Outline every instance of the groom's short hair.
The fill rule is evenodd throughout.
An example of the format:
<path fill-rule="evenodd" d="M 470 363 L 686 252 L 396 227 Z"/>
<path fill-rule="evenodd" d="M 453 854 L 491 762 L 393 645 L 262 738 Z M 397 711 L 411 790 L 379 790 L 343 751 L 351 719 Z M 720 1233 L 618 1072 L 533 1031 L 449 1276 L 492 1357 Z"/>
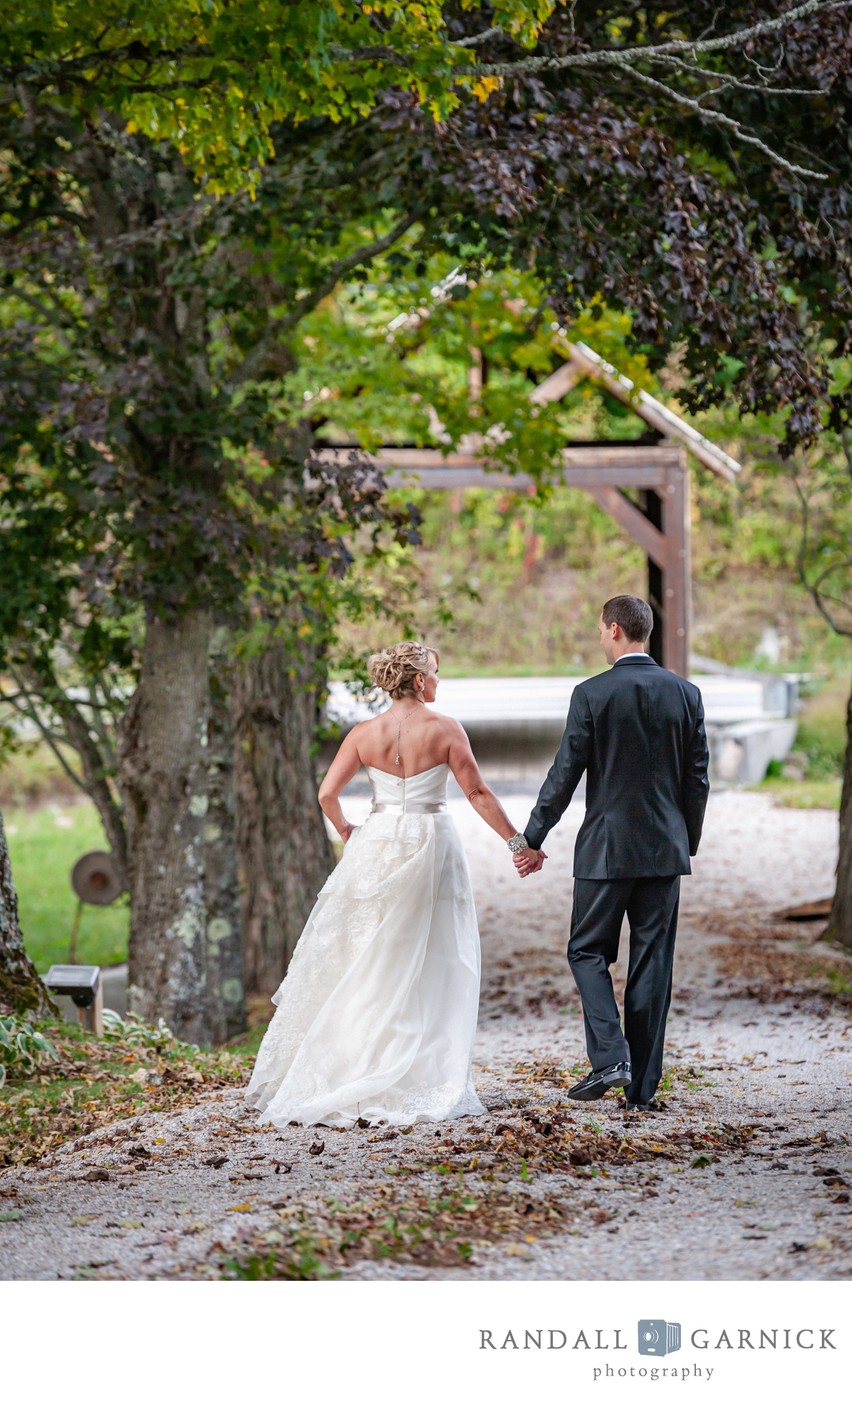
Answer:
<path fill-rule="evenodd" d="M 603 607 L 601 616 L 605 626 L 609 627 L 615 622 L 621 627 L 629 641 L 644 643 L 650 638 L 654 622 L 652 609 L 648 603 L 637 597 L 629 595 L 621 595 L 608 600 Z"/>

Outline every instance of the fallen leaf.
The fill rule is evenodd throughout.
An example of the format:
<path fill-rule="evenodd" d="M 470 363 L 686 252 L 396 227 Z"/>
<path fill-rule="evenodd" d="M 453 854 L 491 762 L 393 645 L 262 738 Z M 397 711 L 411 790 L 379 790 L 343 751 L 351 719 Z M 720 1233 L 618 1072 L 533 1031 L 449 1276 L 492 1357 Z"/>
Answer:
<path fill-rule="evenodd" d="M 251 1203 L 242 1203 L 226 1208 L 228 1212 L 247 1213 L 251 1211 L 252 1207 Z"/>
<path fill-rule="evenodd" d="M 505 1255 L 528 1260 L 534 1258 L 534 1252 L 530 1249 L 528 1245 L 524 1245 L 517 1242 L 511 1242 L 502 1248 Z"/>

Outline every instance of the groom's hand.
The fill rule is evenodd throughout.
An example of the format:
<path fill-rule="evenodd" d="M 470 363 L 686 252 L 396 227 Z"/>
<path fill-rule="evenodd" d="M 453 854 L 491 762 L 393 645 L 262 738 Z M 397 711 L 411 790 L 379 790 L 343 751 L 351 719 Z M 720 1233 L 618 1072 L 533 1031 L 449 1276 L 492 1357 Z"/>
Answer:
<path fill-rule="evenodd" d="M 529 848 L 513 856 L 514 865 L 522 878 L 540 871 L 547 856 L 542 850 Z"/>

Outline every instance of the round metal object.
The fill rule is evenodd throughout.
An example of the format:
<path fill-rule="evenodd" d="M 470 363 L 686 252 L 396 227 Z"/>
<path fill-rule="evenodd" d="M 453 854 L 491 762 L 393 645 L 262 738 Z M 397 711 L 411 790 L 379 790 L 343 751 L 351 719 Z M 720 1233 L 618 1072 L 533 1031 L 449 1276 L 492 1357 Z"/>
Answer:
<path fill-rule="evenodd" d="M 71 885 L 78 898 L 85 903 L 96 905 L 108 905 L 117 899 L 124 890 L 120 873 L 111 854 L 103 851 L 94 851 L 82 856 L 73 867 L 71 874 Z"/>

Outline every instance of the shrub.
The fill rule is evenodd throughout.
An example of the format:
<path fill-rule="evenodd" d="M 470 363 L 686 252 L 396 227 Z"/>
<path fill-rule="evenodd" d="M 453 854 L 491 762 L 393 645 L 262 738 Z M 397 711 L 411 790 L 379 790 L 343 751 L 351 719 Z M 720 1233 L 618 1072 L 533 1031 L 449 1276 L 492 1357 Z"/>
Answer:
<path fill-rule="evenodd" d="M 52 1043 L 25 1021 L 13 1015 L 0 1016 L 0 1088 L 5 1084 L 7 1075 L 27 1075 L 32 1074 L 46 1055 L 56 1060 L 58 1056 Z"/>

